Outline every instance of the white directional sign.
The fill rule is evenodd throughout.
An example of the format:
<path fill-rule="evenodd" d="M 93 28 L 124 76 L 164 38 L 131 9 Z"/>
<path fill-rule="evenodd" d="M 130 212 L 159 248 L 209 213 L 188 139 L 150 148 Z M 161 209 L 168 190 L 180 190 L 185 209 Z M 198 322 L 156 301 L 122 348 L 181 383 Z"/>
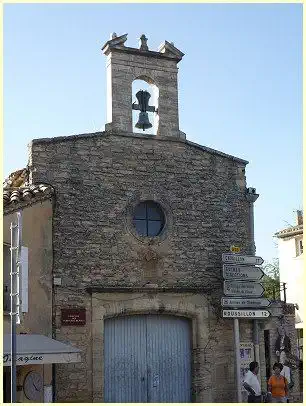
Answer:
<path fill-rule="evenodd" d="M 234 308 L 247 307 L 255 308 L 266 307 L 270 306 L 271 302 L 269 299 L 263 298 L 240 298 L 224 297 L 221 299 L 221 303 L 222 307 L 230 307 Z"/>
<path fill-rule="evenodd" d="M 267 318 L 270 316 L 270 312 L 266 310 L 256 310 L 246 309 L 243 309 L 239 310 L 222 310 L 222 316 L 225 318 L 241 318 L 256 319 Z"/>
<path fill-rule="evenodd" d="M 264 273 L 261 268 L 253 266 L 238 265 L 232 264 L 227 264 L 223 265 L 223 275 L 224 279 L 235 280 L 254 280 L 252 281 L 260 280 L 264 274 Z"/>
<path fill-rule="evenodd" d="M 259 283 L 253 282 L 227 281 L 224 281 L 224 294 L 227 296 L 237 296 L 244 297 L 242 296 L 253 297 L 261 297 L 263 294 L 264 290 L 263 286 Z"/>
<path fill-rule="evenodd" d="M 230 254 L 222 254 L 222 261 L 226 263 L 242 264 L 249 265 L 259 265 L 263 264 L 264 260 L 260 257 L 256 256 L 240 255 Z"/>

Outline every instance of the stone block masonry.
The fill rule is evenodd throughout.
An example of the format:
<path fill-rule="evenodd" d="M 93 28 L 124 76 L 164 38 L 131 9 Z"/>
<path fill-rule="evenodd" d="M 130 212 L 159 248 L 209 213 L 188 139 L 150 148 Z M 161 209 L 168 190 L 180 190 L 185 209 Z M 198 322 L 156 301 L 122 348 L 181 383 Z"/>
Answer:
<path fill-rule="evenodd" d="M 132 96 L 131 91 L 133 81 L 137 79 L 143 80 L 150 84 L 154 84 L 158 89 L 159 94 L 158 101 L 158 108 L 159 124 L 157 132 L 158 136 L 180 138 L 179 123 L 178 101 L 177 64 L 182 58 L 184 54 L 172 45 L 166 42 L 161 46 L 159 52 L 152 51 L 141 49 L 137 49 L 124 46 L 127 35 L 111 39 L 101 48 L 107 57 L 107 122 L 106 129 L 119 132 L 132 132 Z"/>
<path fill-rule="evenodd" d="M 218 321 L 215 316 L 221 314 L 220 303 L 222 284 L 222 271 L 221 256 L 232 244 L 239 245 L 243 252 L 247 252 L 250 243 L 248 235 L 248 204 L 245 198 L 245 161 L 182 140 L 165 137 L 149 137 L 106 132 L 85 135 L 33 140 L 30 146 L 30 180 L 36 183 L 43 182 L 51 184 L 55 191 L 55 199 L 53 225 L 54 275 L 61 278 L 63 284 L 55 289 L 56 337 L 83 350 L 82 364 L 56 366 L 57 401 L 103 402 L 103 389 L 101 385 L 103 374 L 103 326 L 94 320 L 103 320 L 102 314 L 119 315 L 123 308 L 125 313 L 162 311 L 168 314 L 186 314 L 191 318 L 195 317 L 194 326 L 198 336 L 193 348 L 193 397 L 195 401 L 223 401 L 227 395 L 234 400 L 232 321 Z M 151 238 L 138 237 L 132 223 L 133 208 L 142 200 L 155 200 L 163 209 L 167 220 L 161 236 Z M 141 294 L 143 299 L 130 300 L 127 292 L 114 308 L 111 302 L 104 301 L 102 307 L 95 302 L 87 288 L 101 287 L 115 290 L 111 299 L 117 301 L 120 289 L 144 289 L 147 284 L 162 290 L 173 289 L 184 295 L 180 300 L 175 292 L 162 295 L 151 290 Z M 86 326 L 60 326 L 60 308 L 86 308 Z M 102 292 L 98 298 L 105 299 Z M 226 388 L 221 382 L 227 381 Z"/>
<path fill-rule="evenodd" d="M 103 286 L 141 286 L 158 276 L 158 286 L 179 286 L 184 287 L 209 285 L 210 281 L 221 285 L 221 254 L 227 251 L 233 243 L 239 244 L 245 253 L 248 247 L 248 206 L 244 196 L 245 188 L 244 174 L 241 170 L 241 163 L 225 157 L 214 155 L 180 141 L 174 142 L 166 140 L 109 135 L 103 133 L 84 137 L 68 137 L 64 139 L 36 140 L 32 141 L 30 162 L 32 182 L 48 182 L 54 187 L 56 195 L 54 218 L 54 262 L 57 275 L 63 278 L 64 285 L 80 287 L 103 282 Z M 155 200 L 165 209 L 166 223 L 164 234 L 148 240 L 135 237 L 131 217 L 133 207 L 141 200 Z M 145 257 L 149 246 L 153 250 L 154 260 L 148 261 Z M 143 272 L 154 261 L 154 269 Z"/>

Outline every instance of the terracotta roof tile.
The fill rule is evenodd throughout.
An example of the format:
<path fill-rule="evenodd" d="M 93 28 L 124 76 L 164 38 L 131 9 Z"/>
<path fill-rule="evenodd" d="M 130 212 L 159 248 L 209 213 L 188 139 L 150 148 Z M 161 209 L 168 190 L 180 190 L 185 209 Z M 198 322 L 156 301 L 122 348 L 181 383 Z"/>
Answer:
<path fill-rule="evenodd" d="M 22 169 L 12 172 L 4 182 L 3 185 L 4 188 L 9 188 L 26 186 L 28 179 L 29 172 L 27 168 L 22 168 Z"/>
<path fill-rule="evenodd" d="M 5 188 L 3 191 L 3 199 L 4 207 L 5 211 L 17 208 L 17 207 L 27 206 L 30 202 L 30 204 L 43 200 L 52 196 L 54 192 L 54 190 L 52 186 L 44 184 L 37 185 L 33 185 L 24 187 L 14 188 Z"/>
<path fill-rule="evenodd" d="M 44 183 L 32 185 L 29 184 L 29 172 L 28 168 L 23 168 L 10 174 L 7 179 L 3 183 L 3 204 L 5 213 L 8 213 L 20 208 L 24 207 L 49 198 L 54 195 L 54 190 L 52 186 Z"/>

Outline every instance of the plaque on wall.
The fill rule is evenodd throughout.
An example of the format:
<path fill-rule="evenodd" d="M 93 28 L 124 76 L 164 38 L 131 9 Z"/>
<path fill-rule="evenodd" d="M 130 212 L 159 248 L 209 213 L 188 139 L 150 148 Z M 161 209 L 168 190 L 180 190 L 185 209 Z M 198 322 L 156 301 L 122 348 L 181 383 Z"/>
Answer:
<path fill-rule="evenodd" d="M 72 325 L 70 326 L 85 325 L 86 323 L 86 309 L 81 308 L 83 309 L 61 309 L 61 323 L 63 326 L 67 326 Z"/>

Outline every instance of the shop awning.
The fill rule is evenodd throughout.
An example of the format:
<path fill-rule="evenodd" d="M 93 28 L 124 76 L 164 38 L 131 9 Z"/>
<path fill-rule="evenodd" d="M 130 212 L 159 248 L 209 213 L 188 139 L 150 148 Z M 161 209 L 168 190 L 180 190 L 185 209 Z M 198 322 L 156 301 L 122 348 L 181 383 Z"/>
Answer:
<path fill-rule="evenodd" d="M 42 335 L 26 334 L 16 334 L 17 360 L 17 365 L 41 364 L 64 363 L 76 363 L 81 361 L 81 350 L 78 349 L 70 345 L 65 344 L 61 342 Z M 11 366 L 11 336 L 8 334 L 4 334 L 3 339 L 3 366 Z"/>

